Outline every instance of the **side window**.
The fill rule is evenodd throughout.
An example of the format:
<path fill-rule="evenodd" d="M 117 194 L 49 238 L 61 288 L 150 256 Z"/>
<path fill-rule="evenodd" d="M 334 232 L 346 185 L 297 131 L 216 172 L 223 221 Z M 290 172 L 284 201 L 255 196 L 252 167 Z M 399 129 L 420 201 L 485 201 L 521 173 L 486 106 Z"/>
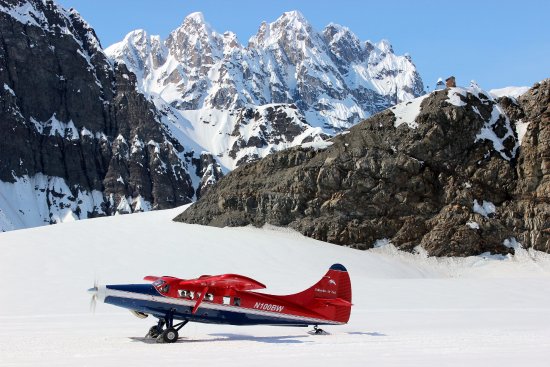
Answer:
<path fill-rule="evenodd" d="M 204 300 L 209 301 L 213 301 L 214 297 L 212 293 L 207 293 L 205 296 Z"/>
<path fill-rule="evenodd" d="M 230 303 L 230 297 L 226 296 L 224 296 L 223 299 L 223 304 L 225 305 L 229 305 Z"/>
<path fill-rule="evenodd" d="M 189 291 L 189 297 L 192 299 L 194 299 L 195 295 L 195 292 L 193 291 Z"/>
<path fill-rule="evenodd" d="M 241 304 L 241 299 L 237 297 L 234 297 L 234 305 L 236 306 L 240 306 Z"/>
<path fill-rule="evenodd" d="M 183 298 L 189 297 L 189 291 L 187 290 L 179 290 L 179 295 L 182 299 Z"/>

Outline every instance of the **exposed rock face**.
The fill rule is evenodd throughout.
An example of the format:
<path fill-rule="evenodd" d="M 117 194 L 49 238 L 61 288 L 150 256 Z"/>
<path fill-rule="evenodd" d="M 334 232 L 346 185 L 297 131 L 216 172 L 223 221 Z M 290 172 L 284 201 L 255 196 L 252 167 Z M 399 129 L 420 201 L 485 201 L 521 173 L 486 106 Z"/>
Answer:
<path fill-rule="evenodd" d="M 241 45 L 233 33 L 218 34 L 208 25 L 200 13 L 192 13 L 164 41 L 141 30 L 130 32 L 123 40 L 105 50 L 111 59 L 124 64 L 138 76 L 138 88 L 153 99 L 160 109 L 162 104 L 168 104 L 172 108 L 171 120 L 182 126 L 192 125 L 194 129 L 187 135 L 204 149 L 219 157 L 225 167 L 231 169 L 256 157 L 260 158 L 287 145 L 268 143 L 277 140 L 299 145 L 302 140 L 295 137 L 302 134 L 304 124 L 309 130 L 308 135 L 314 139 L 346 129 L 365 118 L 399 102 L 409 100 L 423 94 L 423 84 L 410 57 L 396 55 L 388 42 L 384 40 L 378 43 L 362 42 L 346 27 L 330 23 L 322 32 L 317 32 L 298 11 L 286 12 L 273 23 L 262 23 L 256 35 L 251 38 L 246 47 Z M 284 135 L 265 126 L 263 137 L 256 136 L 248 143 L 249 137 L 242 134 L 244 151 L 252 145 L 258 148 L 258 152 L 239 152 L 233 141 L 228 145 L 213 139 L 202 139 L 201 136 L 211 136 L 230 134 L 239 129 L 241 122 L 238 110 L 265 109 L 267 105 L 276 105 L 289 117 Z M 266 124 L 279 124 L 278 114 L 267 114 L 263 119 Z M 213 131 L 202 123 L 206 120 L 217 125 L 219 131 Z M 206 129 L 208 134 L 193 134 Z"/>
<path fill-rule="evenodd" d="M 528 244 L 536 249 L 550 253 L 550 107 L 550 78 L 537 84 L 528 92 L 519 97 L 518 102 L 521 109 L 517 114 L 521 121 L 528 124 L 522 143 L 517 165 L 518 183 L 514 193 L 516 200 L 511 204 L 509 225 L 521 233 L 518 239 L 523 243 Z"/>
<path fill-rule="evenodd" d="M 48 0 L 0 0 L 0 131 L 0 231 L 97 216 L 172 207 L 190 202 L 195 194 L 192 178 L 198 168 L 192 165 L 193 152 L 187 151 L 161 122 L 162 115 L 136 88 L 136 77 L 123 65 L 112 66 L 104 54 L 93 30 L 75 11 L 65 11 Z"/>
<path fill-rule="evenodd" d="M 291 227 L 310 237 L 352 247 L 370 248 L 379 240 L 388 239 L 400 249 L 411 250 L 420 245 L 432 256 L 468 256 L 486 252 L 499 253 L 513 252 L 514 238 L 525 245 L 549 252 L 548 162 L 549 152 L 548 97 L 550 82 L 545 81 L 520 98 L 518 104 L 511 100 L 505 109 L 478 88 L 450 88 L 395 106 L 351 128 L 349 133 L 336 136 L 329 147 L 293 148 L 273 154 L 258 162 L 242 166 L 223 179 L 193 206 L 174 220 L 218 226 L 262 225 L 266 223 Z M 516 128 L 521 123 L 506 116 L 505 111 L 515 111 L 515 117 L 523 116 L 530 124 L 520 149 Z"/>

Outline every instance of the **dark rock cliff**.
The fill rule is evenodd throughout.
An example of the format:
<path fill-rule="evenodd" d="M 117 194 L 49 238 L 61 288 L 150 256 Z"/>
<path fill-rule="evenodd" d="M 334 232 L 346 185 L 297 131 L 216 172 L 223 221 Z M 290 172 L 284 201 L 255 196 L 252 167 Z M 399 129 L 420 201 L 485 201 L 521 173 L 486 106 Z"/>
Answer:
<path fill-rule="evenodd" d="M 51 1 L 0 0 L 0 131 L 0 182 L 27 185 L 36 192 L 36 206 L 44 217 L 38 222 L 24 218 L 35 216 L 18 198 L 13 198 L 14 202 L 0 204 L 0 229 L 5 230 L 60 221 L 68 214 L 81 218 L 177 206 L 190 202 L 195 193 L 189 172 L 195 172 L 191 155 L 163 126 L 155 106 L 136 90 L 136 77 L 122 65 L 110 65 L 93 30 L 74 10 L 66 11 L 58 7 Z M 22 219 L 10 219 L 10 207 L 19 209 L 17 213 Z"/>
<path fill-rule="evenodd" d="M 548 163 L 548 94 L 550 82 L 546 81 L 536 86 L 519 100 L 501 106 L 478 89 L 448 89 L 432 93 L 422 101 L 415 120 L 410 125 L 399 121 L 408 117 L 400 114 L 400 106 L 380 113 L 350 129 L 349 133 L 333 137 L 331 146 L 320 150 L 299 147 L 273 154 L 258 162 L 242 166 L 223 179 L 195 204 L 174 220 L 218 226 L 262 225 L 266 223 L 292 227 L 307 236 L 337 244 L 366 249 L 372 247 L 377 240 L 388 239 L 399 248 L 410 251 L 420 244 L 431 256 L 468 256 L 485 252 L 500 253 L 513 252 L 514 238 L 526 246 L 549 252 Z M 519 117 L 530 123 L 520 148 L 516 128 Z M 504 111 L 516 112 L 511 121 Z"/>

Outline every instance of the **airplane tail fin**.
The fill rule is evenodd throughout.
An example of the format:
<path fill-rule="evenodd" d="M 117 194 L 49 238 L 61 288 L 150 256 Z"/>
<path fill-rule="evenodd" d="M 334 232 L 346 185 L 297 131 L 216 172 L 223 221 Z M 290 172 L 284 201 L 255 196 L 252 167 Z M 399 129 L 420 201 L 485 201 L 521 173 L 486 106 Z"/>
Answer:
<path fill-rule="evenodd" d="M 303 291 L 293 295 L 286 296 L 287 300 L 312 310 L 318 313 L 326 319 L 342 323 L 347 323 L 350 317 L 352 303 L 352 291 L 350 278 L 346 268 L 340 264 L 333 264 L 326 274 L 313 286 Z"/>

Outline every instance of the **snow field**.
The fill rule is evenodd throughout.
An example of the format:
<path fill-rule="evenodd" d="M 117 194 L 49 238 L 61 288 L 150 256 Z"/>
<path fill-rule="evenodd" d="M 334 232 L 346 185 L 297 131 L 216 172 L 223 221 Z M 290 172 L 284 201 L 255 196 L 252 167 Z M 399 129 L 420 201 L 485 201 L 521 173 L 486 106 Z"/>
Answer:
<path fill-rule="evenodd" d="M 483 256 L 460 259 L 439 259 L 399 252 L 391 244 L 369 251 L 360 251 L 319 242 L 282 228 L 215 228 L 175 223 L 170 220 L 183 209 L 177 209 L 79 221 L 0 234 L 0 275 L 2 282 L 0 301 L 0 366 L 117 366 L 130 364 L 140 366 L 179 364 L 239 366 L 278 365 L 322 366 L 332 364 L 358 366 L 373 364 L 380 366 L 488 366 L 546 366 L 550 353 L 550 255 L 520 249 L 514 257 Z M 101 284 L 140 283 L 144 275 L 172 275 L 184 278 L 232 272 L 252 277 L 267 285 L 266 292 L 278 294 L 293 293 L 312 285 L 337 261 L 349 269 L 352 282 L 354 307 L 349 325 L 325 328 L 332 335 L 311 337 L 304 328 L 259 326 L 248 327 L 190 324 L 180 331 L 180 342 L 170 345 L 149 343 L 142 339 L 153 320 L 139 320 L 126 311 L 110 305 L 98 304 L 95 316 L 89 313 L 89 296 L 86 291 L 98 276 Z"/>

